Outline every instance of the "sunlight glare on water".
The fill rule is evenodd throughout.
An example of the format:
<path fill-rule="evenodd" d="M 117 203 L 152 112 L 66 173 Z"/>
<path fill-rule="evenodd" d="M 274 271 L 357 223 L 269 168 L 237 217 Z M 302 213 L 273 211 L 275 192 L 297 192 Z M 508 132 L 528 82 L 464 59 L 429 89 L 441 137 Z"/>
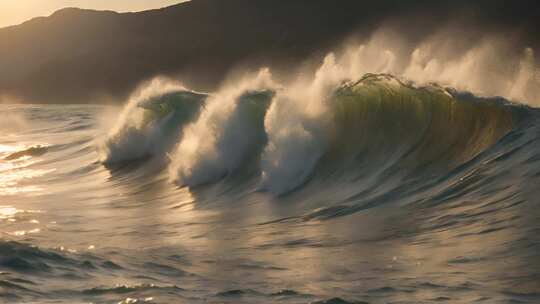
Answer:
<path fill-rule="evenodd" d="M 26 151 L 32 151 L 33 147 L 43 147 L 40 145 L 36 146 L 32 146 L 29 148 L 22 146 L 0 145 L 0 196 L 9 196 L 21 193 L 29 193 L 43 191 L 43 187 L 31 184 L 32 179 L 43 176 L 55 171 L 55 168 L 47 169 L 35 169 L 33 168 L 38 161 L 34 156 L 25 154 Z"/>

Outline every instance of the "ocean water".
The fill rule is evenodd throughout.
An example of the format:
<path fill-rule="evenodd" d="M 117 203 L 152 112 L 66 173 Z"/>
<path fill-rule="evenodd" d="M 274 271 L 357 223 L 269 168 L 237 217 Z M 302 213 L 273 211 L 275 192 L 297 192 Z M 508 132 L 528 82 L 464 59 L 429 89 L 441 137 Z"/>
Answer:
<path fill-rule="evenodd" d="M 302 90 L 279 87 L 268 79 L 267 70 L 257 76 L 214 94 L 197 93 L 175 85 L 154 87 L 135 96 L 124 108 L 92 105 L 1 105 L 0 152 L 0 303 L 540 303 L 540 111 L 499 98 L 481 97 L 436 85 L 419 86 L 385 74 L 369 74 L 348 82 L 316 81 Z"/>

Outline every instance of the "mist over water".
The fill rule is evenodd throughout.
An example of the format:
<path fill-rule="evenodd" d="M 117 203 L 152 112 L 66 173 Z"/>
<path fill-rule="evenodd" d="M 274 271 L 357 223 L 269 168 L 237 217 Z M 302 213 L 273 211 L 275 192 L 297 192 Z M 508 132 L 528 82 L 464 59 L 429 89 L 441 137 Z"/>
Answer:
<path fill-rule="evenodd" d="M 524 303 L 540 302 L 539 213 L 536 208 L 540 175 L 540 149 L 539 74 L 533 49 L 514 50 L 512 45 L 491 36 L 465 47 L 438 33 L 411 47 L 390 32 L 382 30 L 360 45 L 352 44 L 326 56 L 316 70 L 303 69 L 286 81 L 266 67 L 229 80 L 213 93 L 196 92 L 174 80 L 158 78 L 143 85 L 122 107 L 35 105 L 1 105 L 7 118 L 0 125 L 0 228 L 0 302 L 13 303 Z"/>

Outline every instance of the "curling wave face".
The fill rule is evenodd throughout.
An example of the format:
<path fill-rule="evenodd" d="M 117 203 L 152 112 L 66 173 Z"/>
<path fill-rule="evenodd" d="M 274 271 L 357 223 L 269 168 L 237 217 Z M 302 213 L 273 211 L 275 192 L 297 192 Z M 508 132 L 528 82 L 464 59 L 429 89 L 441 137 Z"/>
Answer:
<path fill-rule="evenodd" d="M 494 144 L 502 137 L 513 129 L 515 120 L 520 111 L 502 100 L 479 98 L 466 99 L 454 91 L 450 91 L 435 85 L 416 87 L 411 84 L 406 84 L 389 75 L 376 75 L 370 74 L 357 81 L 348 83 L 338 88 L 332 97 L 336 133 L 327 157 L 329 162 L 338 162 L 342 160 L 361 161 L 376 164 L 392 162 L 401 167 L 429 169 L 428 168 L 448 170 L 469 160 Z"/>

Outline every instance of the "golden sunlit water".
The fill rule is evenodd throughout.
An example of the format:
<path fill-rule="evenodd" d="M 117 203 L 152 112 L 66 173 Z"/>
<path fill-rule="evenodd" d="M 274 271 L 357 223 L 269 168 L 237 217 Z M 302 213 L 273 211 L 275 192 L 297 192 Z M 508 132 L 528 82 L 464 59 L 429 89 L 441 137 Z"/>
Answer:
<path fill-rule="evenodd" d="M 55 169 L 30 169 L 36 162 L 31 155 L 22 155 L 14 160 L 5 159 L 20 151 L 26 151 L 28 148 L 7 146 L 5 145 L 0 147 L 0 155 L 5 154 L 4 159 L 0 161 L 0 188 L 0 195 L 14 195 L 20 193 L 38 192 L 44 190 L 41 187 L 33 184 L 32 180 L 36 178 L 55 171 Z"/>

